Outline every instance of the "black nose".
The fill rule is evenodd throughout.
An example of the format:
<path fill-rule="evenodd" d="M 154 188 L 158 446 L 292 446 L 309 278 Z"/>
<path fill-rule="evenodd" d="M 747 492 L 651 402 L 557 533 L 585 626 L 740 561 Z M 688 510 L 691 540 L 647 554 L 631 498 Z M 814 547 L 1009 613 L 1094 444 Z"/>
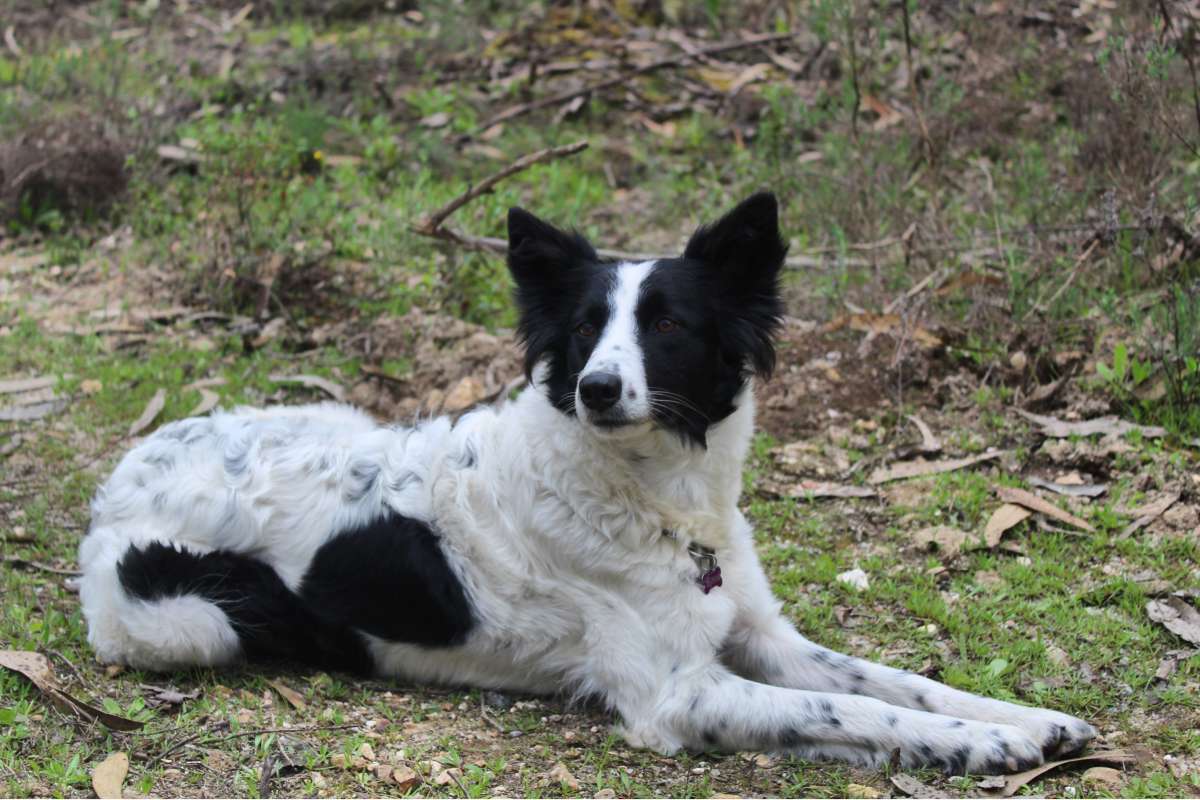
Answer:
<path fill-rule="evenodd" d="M 582 378 L 579 384 L 579 393 L 584 404 L 588 409 L 599 412 L 611 408 L 620 399 L 622 384 L 618 374 L 607 372 L 595 372 Z"/>

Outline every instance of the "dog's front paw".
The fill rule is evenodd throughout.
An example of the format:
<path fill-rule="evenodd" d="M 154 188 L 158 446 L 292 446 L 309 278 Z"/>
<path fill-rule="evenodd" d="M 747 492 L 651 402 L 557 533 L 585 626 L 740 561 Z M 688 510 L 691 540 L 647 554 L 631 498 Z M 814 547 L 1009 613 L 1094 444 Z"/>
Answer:
<path fill-rule="evenodd" d="M 1025 731 L 1013 725 L 995 724 L 979 724 L 967 727 L 972 739 L 967 769 L 970 773 L 988 775 L 1019 772 L 1038 766 L 1046 761 L 1040 742 Z"/>
<path fill-rule="evenodd" d="M 932 767 L 951 775 L 1008 773 L 1022 771 L 1042 764 L 1044 760 L 1040 744 L 1023 730 L 1012 725 L 984 723 L 949 718 L 949 723 L 940 720 L 936 728 L 925 727 L 919 735 L 901 746 L 902 763 L 906 766 Z"/>
<path fill-rule="evenodd" d="M 1048 759 L 1071 756 L 1080 752 L 1098 734 L 1093 726 L 1082 720 L 1069 715 L 1047 709 L 1022 708 L 1020 714 L 1014 716 L 1010 723 L 1025 732 L 1041 745 L 1044 757 Z"/>

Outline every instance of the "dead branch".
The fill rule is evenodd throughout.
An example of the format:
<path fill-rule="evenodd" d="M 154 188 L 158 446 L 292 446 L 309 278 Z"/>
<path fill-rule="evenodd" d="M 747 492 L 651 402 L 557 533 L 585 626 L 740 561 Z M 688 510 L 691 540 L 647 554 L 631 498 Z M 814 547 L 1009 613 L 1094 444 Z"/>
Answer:
<path fill-rule="evenodd" d="M 740 49 L 792 39 L 797 35 L 795 33 L 760 35 L 682 53 L 654 61 L 619 75 L 579 88 L 508 108 L 481 123 L 469 135 L 474 136 L 502 122 L 548 107 L 568 102 L 576 98 L 626 83 L 634 78 L 666 67 L 677 66 L 692 60 Z"/>
<path fill-rule="evenodd" d="M 587 148 L 589 144 L 585 139 L 572 144 L 538 151 L 523 156 L 499 171 L 489 176 L 431 214 L 420 218 L 413 227 L 414 232 L 428 236 L 438 236 L 443 222 L 457 210 L 472 200 L 490 191 L 496 184 L 509 177 L 540 163 L 575 154 Z"/>
<path fill-rule="evenodd" d="M 428 235 L 448 241 L 470 250 L 503 255 L 507 253 L 508 245 L 506 241 L 500 238 L 471 236 L 443 227 Z M 785 267 L 792 269 L 800 269 L 827 266 L 832 263 L 848 266 L 864 267 L 870 264 L 867 260 L 855 258 L 824 258 L 800 255 L 788 257 L 785 261 Z M 630 261 L 634 262 L 658 260 L 676 257 L 670 255 L 601 248 L 595 248 L 599 258 L 616 261 Z"/>

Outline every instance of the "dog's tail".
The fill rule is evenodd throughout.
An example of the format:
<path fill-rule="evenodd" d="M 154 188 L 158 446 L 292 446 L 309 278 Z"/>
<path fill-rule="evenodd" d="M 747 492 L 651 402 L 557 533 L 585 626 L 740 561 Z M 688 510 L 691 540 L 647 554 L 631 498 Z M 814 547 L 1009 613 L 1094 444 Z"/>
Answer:
<path fill-rule="evenodd" d="M 361 634 L 321 618 L 264 562 L 243 554 L 219 550 L 200 552 L 179 543 L 166 544 L 148 537 L 134 541 L 113 528 L 105 526 L 91 530 L 80 547 L 80 561 L 83 571 L 79 592 L 88 626 L 88 640 L 102 661 L 158 670 L 226 664 L 243 658 L 253 661 L 281 659 L 328 669 L 369 672 L 371 661 Z"/>

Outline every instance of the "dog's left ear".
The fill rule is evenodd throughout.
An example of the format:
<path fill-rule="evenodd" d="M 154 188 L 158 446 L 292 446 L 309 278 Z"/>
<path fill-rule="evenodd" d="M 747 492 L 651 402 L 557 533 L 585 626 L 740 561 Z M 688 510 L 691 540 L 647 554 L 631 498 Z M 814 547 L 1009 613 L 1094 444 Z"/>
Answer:
<path fill-rule="evenodd" d="M 778 205 L 774 193 L 760 192 L 749 197 L 713 224 L 700 227 L 690 239 L 685 249 L 684 257 L 702 263 L 714 277 L 733 324 L 724 326 L 730 349 L 746 355 L 759 375 L 768 376 L 774 368 L 775 357 L 772 336 L 780 324 L 784 310 L 779 294 L 778 280 L 787 249 L 778 228 Z"/>

